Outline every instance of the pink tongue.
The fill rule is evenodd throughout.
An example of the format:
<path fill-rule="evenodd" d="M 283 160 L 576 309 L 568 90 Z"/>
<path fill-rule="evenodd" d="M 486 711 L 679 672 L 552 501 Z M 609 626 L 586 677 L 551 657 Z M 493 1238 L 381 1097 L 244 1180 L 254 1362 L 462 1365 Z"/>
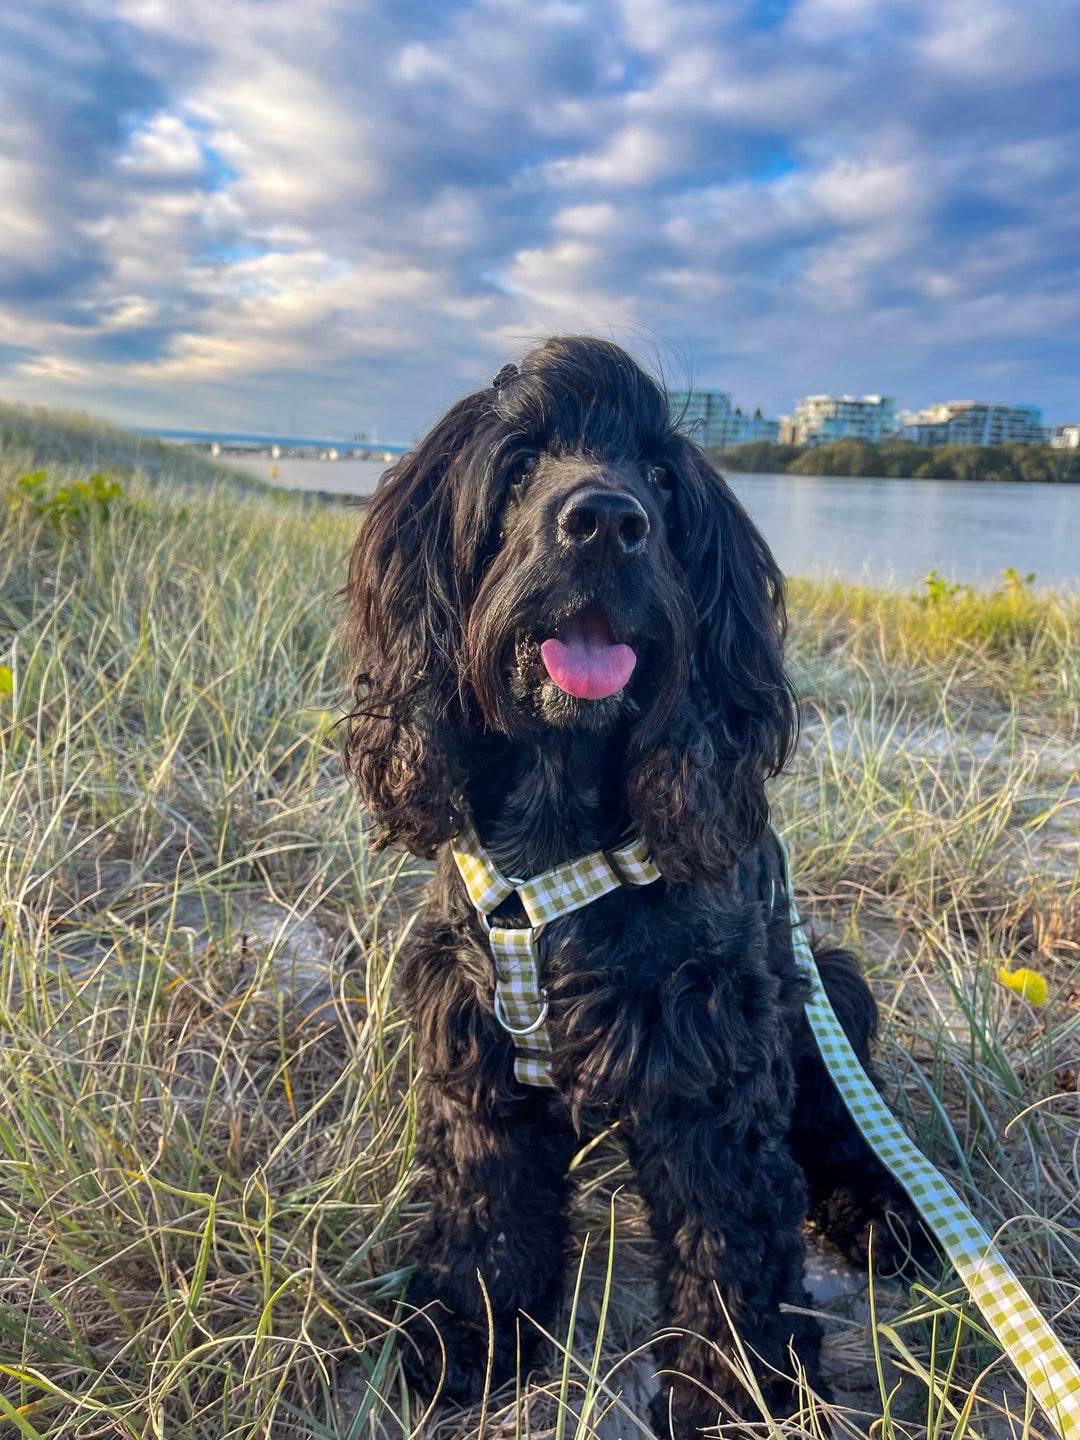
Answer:
<path fill-rule="evenodd" d="M 612 643 L 606 618 L 601 614 L 588 611 L 574 617 L 560 627 L 561 638 L 550 638 L 541 644 L 541 655 L 549 676 L 560 689 L 580 699 L 599 700 L 616 693 L 627 683 L 636 664 L 636 654 L 629 645 Z"/>

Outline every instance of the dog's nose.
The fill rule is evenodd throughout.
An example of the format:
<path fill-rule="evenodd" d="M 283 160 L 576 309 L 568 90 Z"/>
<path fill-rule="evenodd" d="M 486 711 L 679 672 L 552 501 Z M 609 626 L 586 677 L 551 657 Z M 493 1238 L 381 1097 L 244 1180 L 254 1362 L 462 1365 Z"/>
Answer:
<path fill-rule="evenodd" d="M 599 552 L 609 546 L 624 555 L 633 555 L 643 550 L 649 530 L 649 519 L 644 509 L 631 494 L 603 489 L 590 489 L 577 492 L 559 510 L 556 524 L 560 537 L 576 549 Z"/>

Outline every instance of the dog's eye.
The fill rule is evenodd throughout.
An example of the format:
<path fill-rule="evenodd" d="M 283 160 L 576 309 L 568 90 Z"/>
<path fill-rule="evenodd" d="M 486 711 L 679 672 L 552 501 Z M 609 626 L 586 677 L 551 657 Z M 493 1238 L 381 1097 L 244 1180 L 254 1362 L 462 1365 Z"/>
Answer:
<path fill-rule="evenodd" d="M 524 484 L 535 470 L 537 465 L 537 455 L 528 455 L 521 458 L 516 464 L 513 471 L 512 483 L 516 485 Z"/>
<path fill-rule="evenodd" d="M 651 484 L 664 491 L 671 491 L 674 486 L 674 478 L 671 471 L 665 465 L 653 465 L 648 468 L 647 477 Z"/>

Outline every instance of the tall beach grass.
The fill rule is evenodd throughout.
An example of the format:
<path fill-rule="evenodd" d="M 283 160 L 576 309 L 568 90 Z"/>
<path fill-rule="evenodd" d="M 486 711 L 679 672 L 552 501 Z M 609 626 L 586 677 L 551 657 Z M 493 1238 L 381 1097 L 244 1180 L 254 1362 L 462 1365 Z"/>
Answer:
<path fill-rule="evenodd" d="M 0 1437 L 206 1437 L 647 1434 L 642 1397 L 651 1382 L 649 1241 L 617 1135 L 605 1135 L 578 1155 L 570 1297 L 553 1338 L 556 1364 L 470 1414 L 420 1411 L 400 1383 L 400 1297 L 412 1254 L 412 1057 L 391 984 L 423 867 L 366 849 L 362 813 L 340 777 L 335 599 L 356 512 L 242 491 L 209 475 L 117 473 L 120 494 L 90 494 L 66 509 L 49 500 L 87 468 L 73 449 L 59 468 L 29 445 L 0 463 Z M 992 594 L 929 589 L 921 598 L 801 580 L 792 584 L 792 664 L 805 703 L 800 757 L 773 795 L 808 917 L 862 949 L 883 1008 L 880 1055 L 890 1100 L 921 1145 L 963 1191 L 1073 1350 L 1080 1350 L 1080 871 L 1080 601 L 1032 592 L 1017 576 Z M 885 1287 L 822 1299 L 838 1405 L 807 1404 L 801 1424 L 762 1417 L 762 1434 L 821 1433 L 826 1408 L 840 1433 L 880 1437 L 1050 1434 L 949 1276 L 911 1294 Z M 1047 980 L 1047 1001 L 1037 1008 L 999 982 L 1000 967 L 1034 969 Z M 44 458 L 46 475 L 35 487 L 15 483 Z"/>

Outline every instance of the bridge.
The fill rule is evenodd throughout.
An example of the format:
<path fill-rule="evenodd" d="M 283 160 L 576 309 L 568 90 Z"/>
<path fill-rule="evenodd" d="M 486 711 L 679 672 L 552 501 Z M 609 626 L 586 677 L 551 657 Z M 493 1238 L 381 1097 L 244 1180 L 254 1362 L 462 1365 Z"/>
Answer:
<path fill-rule="evenodd" d="M 135 427 L 133 433 L 146 437 L 185 443 L 206 445 L 211 448 L 259 449 L 269 451 L 310 450 L 316 452 L 334 451 L 338 454 L 354 454 L 378 456 L 403 454 L 412 447 L 406 445 L 365 440 L 346 440 L 260 434 L 244 432 L 224 432 L 151 427 Z"/>

